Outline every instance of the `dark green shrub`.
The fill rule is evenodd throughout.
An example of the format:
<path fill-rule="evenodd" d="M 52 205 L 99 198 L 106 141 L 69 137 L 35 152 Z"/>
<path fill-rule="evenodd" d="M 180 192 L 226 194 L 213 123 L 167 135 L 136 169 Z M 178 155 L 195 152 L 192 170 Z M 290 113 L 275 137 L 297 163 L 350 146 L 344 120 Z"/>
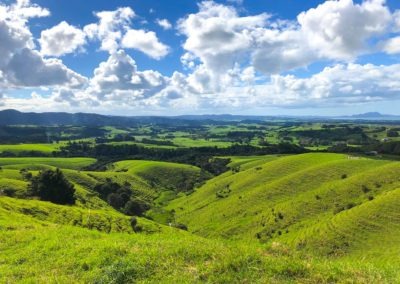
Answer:
<path fill-rule="evenodd" d="M 32 178 L 31 182 L 28 186 L 28 191 L 29 195 L 39 197 L 41 200 L 48 201 L 59 204 L 74 204 L 76 199 L 74 195 L 75 191 L 74 186 L 66 178 L 58 167 L 55 171 L 49 170 L 41 171 L 38 176 Z"/>
<path fill-rule="evenodd" d="M 188 229 L 188 228 L 185 224 L 179 223 L 178 223 L 173 226 L 179 229 L 187 231 Z"/>
<path fill-rule="evenodd" d="M 102 183 L 95 185 L 94 190 L 95 191 L 99 193 L 101 198 L 106 200 L 109 194 L 117 192 L 121 187 L 120 185 L 112 181 L 111 179 L 107 178 L 105 183 Z"/>
<path fill-rule="evenodd" d="M 134 229 L 137 224 L 137 218 L 136 217 L 132 217 L 130 220 L 131 227 Z"/>
<path fill-rule="evenodd" d="M 135 216 L 142 216 L 144 212 L 150 209 L 150 205 L 144 201 L 137 198 L 136 198 L 129 200 L 125 205 L 124 210 L 123 210 L 126 215 Z"/>
<path fill-rule="evenodd" d="M 12 188 L 5 188 L 7 189 L 0 190 L 0 195 L 2 195 L 10 197 L 14 197 L 16 192 L 16 190 Z"/>
<path fill-rule="evenodd" d="M 396 131 L 392 130 L 388 130 L 387 133 L 387 137 L 399 137 L 399 133 Z"/>
<path fill-rule="evenodd" d="M 28 170 L 24 169 L 21 169 L 20 172 L 21 175 L 24 180 L 30 181 L 32 178 L 32 172 L 31 174 Z"/>
<path fill-rule="evenodd" d="M 369 192 L 370 190 L 367 186 L 363 185 L 362 186 L 362 191 L 365 193 Z"/>

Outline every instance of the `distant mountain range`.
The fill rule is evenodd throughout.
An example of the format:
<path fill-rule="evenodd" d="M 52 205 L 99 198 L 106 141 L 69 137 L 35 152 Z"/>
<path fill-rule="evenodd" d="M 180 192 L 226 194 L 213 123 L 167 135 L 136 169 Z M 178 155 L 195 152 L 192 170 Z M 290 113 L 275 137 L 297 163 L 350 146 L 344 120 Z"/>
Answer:
<path fill-rule="evenodd" d="M 387 115 L 376 112 L 372 112 L 350 116 L 332 117 L 304 116 L 261 116 L 239 115 L 221 114 L 223 115 L 186 115 L 170 117 L 156 116 L 116 116 L 87 113 L 75 113 L 55 112 L 35 113 L 31 112 L 27 113 L 11 109 L 0 111 L 0 125 L 71 125 L 94 126 L 114 125 L 119 126 L 131 126 L 137 124 L 146 123 L 169 124 L 173 125 L 188 122 L 192 123 L 208 121 L 245 121 L 249 122 L 256 121 L 279 120 L 324 120 L 377 120 L 381 121 L 386 120 L 391 121 L 400 120 L 400 116 L 392 115 Z"/>

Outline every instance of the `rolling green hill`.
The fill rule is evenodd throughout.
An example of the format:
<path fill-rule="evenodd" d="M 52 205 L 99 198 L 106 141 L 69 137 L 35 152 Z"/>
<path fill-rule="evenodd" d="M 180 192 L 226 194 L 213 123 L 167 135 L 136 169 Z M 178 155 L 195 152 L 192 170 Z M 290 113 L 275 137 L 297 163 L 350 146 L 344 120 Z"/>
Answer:
<path fill-rule="evenodd" d="M 62 168 L 63 169 L 75 169 L 77 170 L 90 165 L 97 161 L 95 160 L 97 159 L 89 158 L 44 158 L 26 157 L 28 158 L 0 158 L 0 166 L 3 168 L 17 168 L 19 169 L 24 167 L 29 168 L 36 165 L 44 165 Z"/>
<path fill-rule="evenodd" d="M 133 160 L 120 161 L 108 165 L 107 171 L 98 172 L 82 170 L 97 160 L 82 158 L 0 158 L 0 282 L 11 283 L 125 283 L 129 282 L 148 283 L 346 283 L 396 283 L 400 281 L 400 242 L 398 236 L 400 232 L 400 162 L 378 159 L 361 158 L 338 154 L 311 153 L 291 156 L 280 155 L 239 157 L 231 157 L 230 171 L 213 178 L 196 167 L 173 163 Z M 37 175 L 40 170 L 61 168 L 67 179 L 75 186 L 76 204 L 67 206 L 42 201 L 27 196 L 28 174 Z M 143 217 L 132 218 L 116 210 L 93 189 L 98 185 L 107 182 L 129 185 L 133 195 L 153 205 Z M 174 228 L 175 224 L 186 225 L 188 232 Z"/>
<path fill-rule="evenodd" d="M 187 225 L 190 231 L 201 236 L 227 239 L 259 241 L 269 246 L 279 244 L 327 257 L 345 257 L 359 260 L 367 256 L 380 265 L 389 266 L 400 261 L 399 251 L 400 243 L 398 237 L 400 209 L 398 197 L 400 193 L 399 162 L 350 157 L 336 154 L 305 154 L 302 155 L 282 157 L 247 167 L 238 173 L 230 172 L 210 180 L 193 194 L 172 201 L 167 209 L 174 210 L 176 220 Z M 386 252 L 380 252 L 384 247 Z"/>
<path fill-rule="evenodd" d="M 327 261 L 290 252 L 283 248 L 266 248 L 257 243 L 225 242 L 205 239 L 180 230 L 159 226 L 160 230 L 154 231 L 144 230 L 140 233 L 126 232 L 107 232 L 54 223 L 54 219 L 43 218 L 44 212 L 49 213 L 49 217 L 56 213 L 45 202 L 28 205 L 32 201 L 16 202 L 10 198 L 0 197 L 0 249 L 2 257 L 0 261 L 0 282 L 5 283 L 163 283 L 275 283 L 287 282 L 310 283 L 331 283 L 350 279 L 359 283 L 372 283 L 384 279 L 399 279 L 384 270 L 378 270 L 365 264 L 358 263 Z M 71 217 L 70 208 L 61 209 L 60 205 L 60 212 L 67 213 L 66 219 Z M 28 213 L 26 209 L 20 210 L 25 206 L 36 208 Z"/>

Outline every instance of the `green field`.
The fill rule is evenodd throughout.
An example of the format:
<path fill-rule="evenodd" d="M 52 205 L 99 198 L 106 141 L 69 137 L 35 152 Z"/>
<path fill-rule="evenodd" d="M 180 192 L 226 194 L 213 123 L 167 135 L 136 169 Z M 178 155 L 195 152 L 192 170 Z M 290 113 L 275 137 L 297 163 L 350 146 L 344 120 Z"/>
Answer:
<path fill-rule="evenodd" d="M 28 283 L 69 283 L 73 282 L 124 283 L 130 282 L 147 283 L 165 283 L 176 282 L 180 283 L 207 282 L 215 283 L 258 282 L 290 282 L 325 283 L 349 279 L 359 282 L 373 282 L 385 279 L 396 279 L 389 273 L 375 268 L 367 264 L 347 262 L 328 261 L 315 257 L 306 259 L 302 254 L 289 252 L 286 248 L 281 247 L 268 248 L 257 243 L 227 242 L 206 239 L 178 230 L 154 224 L 143 219 L 138 220 L 145 227 L 141 233 L 130 232 L 121 215 L 121 220 L 112 219 L 99 216 L 97 212 L 88 212 L 84 215 L 78 215 L 79 210 L 62 206 L 51 205 L 45 202 L 18 201 L 2 197 L 0 201 L 0 248 L 2 252 L 2 259 L 0 263 L 0 281 L 7 283 L 21 282 Z M 69 222 L 56 223 L 60 220 L 69 220 Z"/>
<path fill-rule="evenodd" d="M 231 145 L 233 143 L 214 140 L 196 139 L 180 137 L 172 140 L 175 145 L 182 147 L 215 147 L 213 146 L 220 147 L 227 147 Z"/>
<path fill-rule="evenodd" d="M 277 245 L 288 246 L 295 250 L 306 251 L 314 255 L 363 261 L 367 255 L 369 261 L 380 267 L 384 267 L 389 270 L 394 269 L 395 263 L 399 263 L 399 254 L 400 244 L 398 240 L 400 209 L 397 205 L 400 191 L 399 162 L 352 157 L 334 154 L 307 154 L 277 158 L 257 163 L 245 168 L 238 173 L 229 172 L 211 180 L 191 195 L 172 201 L 168 208 L 175 210 L 177 220 L 188 225 L 189 231 L 205 237 L 238 240 L 259 240 L 269 246 Z"/>
<path fill-rule="evenodd" d="M 400 281 L 400 245 L 398 237 L 400 230 L 400 181 L 399 176 L 400 162 L 381 159 L 372 159 L 331 153 L 312 153 L 299 155 L 240 156 L 231 157 L 230 170 L 216 177 L 208 176 L 205 184 L 197 183 L 202 173 L 198 167 L 174 163 L 137 160 L 126 160 L 110 163 L 105 171 L 86 171 L 82 169 L 97 161 L 89 158 L 0 158 L 0 192 L 13 190 L 13 198 L 0 196 L 0 281 L 7 283 L 69 283 L 73 282 L 94 283 L 204 283 L 396 283 Z M 68 180 L 75 185 L 76 204 L 71 206 L 59 205 L 30 198 L 26 195 L 28 183 L 20 169 L 24 169 L 36 176 L 41 169 L 61 168 Z M 131 218 L 115 210 L 93 190 L 94 186 L 107 180 L 130 185 L 134 195 L 154 205 L 143 217 L 137 217 L 137 228 L 130 225 Z M 187 226 L 188 232 L 167 225 L 172 222 Z M 184 182 L 193 181 L 194 193 Z"/>
<path fill-rule="evenodd" d="M 30 151 L 41 152 L 46 154 L 50 154 L 55 151 L 58 151 L 60 146 L 63 144 L 59 144 L 53 143 L 51 144 L 26 144 L 6 145 L 0 145 L 0 153 L 3 152 L 9 152 L 18 154 L 18 153 Z"/>
<path fill-rule="evenodd" d="M 65 169 L 79 169 L 90 165 L 97 161 L 96 159 L 90 158 L 38 158 L 31 157 L 27 158 L 0 158 L 0 166 L 3 166 L 4 168 L 11 167 L 18 168 L 35 166 L 36 165 L 44 165 L 62 168 Z"/>

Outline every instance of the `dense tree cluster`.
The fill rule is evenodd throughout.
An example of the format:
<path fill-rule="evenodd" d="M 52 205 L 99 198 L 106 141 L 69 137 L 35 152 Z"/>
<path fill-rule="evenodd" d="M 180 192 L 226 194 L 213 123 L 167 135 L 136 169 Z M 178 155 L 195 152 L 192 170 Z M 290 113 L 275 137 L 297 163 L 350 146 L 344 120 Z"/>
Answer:
<path fill-rule="evenodd" d="M 130 184 L 126 183 L 122 186 L 119 184 L 108 179 L 107 178 L 106 182 L 97 184 L 94 188 L 94 191 L 98 192 L 100 197 L 104 200 L 111 206 L 117 210 L 127 215 L 134 216 L 140 216 L 146 211 L 150 209 L 150 205 L 148 202 L 144 201 L 139 198 L 134 196 Z"/>
<path fill-rule="evenodd" d="M 56 169 L 55 171 L 51 170 L 46 170 L 42 171 L 36 176 L 31 178 L 28 187 L 28 191 L 29 195 L 39 197 L 41 200 L 48 201 L 59 204 L 75 204 L 75 197 L 74 195 L 75 191 L 74 187 L 65 177 L 60 169 Z"/>
<path fill-rule="evenodd" d="M 54 155 L 70 157 L 85 156 L 95 157 L 101 160 L 109 160 L 121 158 L 126 159 L 138 159 L 162 161 L 191 164 L 199 167 L 213 174 L 219 174 L 227 170 L 226 165 L 230 162 L 227 160 L 213 157 L 224 156 L 233 156 L 238 155 L 242 156 L 276 154 L 297 154 L 307 152 L 304 148 L 288 143 L 283 143 L 275 145 L 271 145 L 264 147 L 257 147 L 249 145 L 234 145 L 225 148 L 211 147 L 203 147 L 181 148 L 172 149 L 154 148 L 148 148 L 133 144 L 118 145 L 100 144 L 93 146 L 85 142 L 73 142 L 62 148 L 60 152 Z"/>

